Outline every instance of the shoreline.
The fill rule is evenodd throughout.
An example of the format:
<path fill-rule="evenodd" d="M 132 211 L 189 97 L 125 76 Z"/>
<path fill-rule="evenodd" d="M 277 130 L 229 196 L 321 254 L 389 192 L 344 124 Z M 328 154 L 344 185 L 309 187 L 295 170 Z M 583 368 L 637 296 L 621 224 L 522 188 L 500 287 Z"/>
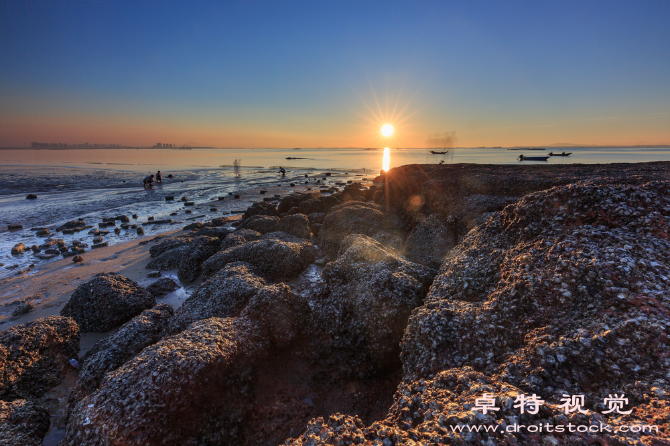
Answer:
<path fill-rule="evenodd" d="M 61 308 L 69 298 L 69 296 L 78 286 L 94 277 L 97 273 L 113 271 L 128 277 L 137 282 L 145 282 L 147 273 L 146 264 L 150 261 L 149 250 L 152 242 L 158 236 L 152 235 L 138 238 L 130 241 L 92 250 L 84 254 L 84 261 L 80 263 L 73 263 L 71 258 L 64 258 L 46 263 L 29 275 L 17 275 L 0 280 L 0 332 L 10 327 L 35 320 L 39 318 L 58 314 Z M 16 306 L 18 300 L 27 299 L 37 295 L 43 296 L 34 300 L 35 309 L 29 313 L 18 317 L 11 316 L 11 312 Z M 159 234 L 159 238 L 175 235 L 184 232 L 183 228 Z"/>
<path fill-rule="evenodd" d="M 148 190 L 134 185 L 127 190 L 134 195 L 127 195 L 121 188 L 129 188 L 118 180 L 124 186 L 92 190 L 84 189 L 64 192 L 78 201 L 87 200 L 91 203 L 87 209 L 80 204 L 70 210 L 61 193 L 50 196 L 44 194 L 36 200 L 25 200 L 25 196 L 18 194 L 13 197 L 0 196 L 7 206 L 14 206 L 18 210 L 8 210 L 0 219 L 2 226 L 0 230 L 0 256 L 0 279 L 17 273 L 7 268 L 28 269 L 30 264 L 44 264 L 30 249 L 30 245 L 40 245 L 51 239 L 63 239 L 68 245 L 76 240 L 90 244 L 92 239 L 87 230 L 67 235 L 57 232 L 57 228 L 69 221 L 81 218 L 94 229 L 102 219 L 123 215 L 138 215 L 128 220 L 128 224 L 143 227 L 146 233 L 155 235 L 169 231 L 176 225 L 184 225 L 196 220 L 205 222 L 218 217 L 230 217 L 241 214 L 253 203 L 262 199 L 276 201 L 288 195 L 312 190 L 333 191 L 340 187 L 336 184 L 348 181 L 363 181 L 364 175 L 324 172 L 324 176 L 315 173 L 280 177 L 271 172 L 272 177 L 261 179 L 244 179 L 239 183 L 232 182 L 219 184 L 213 180 L 206 181 L 170 179 Z M 115 226 L 111 226 L 103 240 L 112 244 L 135 238 L 135 228 L 122 229 L 118 234 L 114 234 Z M 24 243 L 26 252 L 18 256 L 9 255 L 9 250 L 18 243 Z M 39 237 L 29 228 L 44 227 L 52 233 L 45 237 Z M 11 224 L 23 225 L 23 229 L 11 231 L 6 228 Z M 40 220 L 26 223 L 35 214 Z M 173 221 L 161 224 L 152 224 L 152 221 Z M 188 195 L 189 204 L 179 200 Z M 13 217 L 19 212 L 27 216 L 21 218 Z M 94 197 L 105 197 L 106 202 Z M 92 198 L 88 192 L 97 194 Z M 108 211 L 107 204 L 114 209 Z"/>

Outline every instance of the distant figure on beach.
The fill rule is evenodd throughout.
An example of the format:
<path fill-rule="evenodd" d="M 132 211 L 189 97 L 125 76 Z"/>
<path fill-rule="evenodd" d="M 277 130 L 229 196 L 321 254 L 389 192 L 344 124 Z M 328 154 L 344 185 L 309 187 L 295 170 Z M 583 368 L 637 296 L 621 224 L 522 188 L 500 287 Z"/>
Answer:
<path fill-rule="evenodd" d="M 284 177 L 286 173 L 286 170 L 282 167 L 280 167 L 279 172 L 280 173 L 282 174 L 282 177 Z"/>
<path fill-rule="evenodd" d="M 149 189 L 154 181 L 154 175 L 152 174 L 153 175 L 146 176 L 143 181 L 144 187 L 149 187 Z"/>
<path fill-rule="evenodd" d="M 155 177 L 156 181 L 156 182 L 161 183 L 162 183 L 162 175 L 160 171 L 158 171 Z"/>
<path fill-rule="evenodd" d="M 240 176 L 240 172 L 241 160 L 235 159 L 233 163 L 234 171 L 235 176 L 238 177 Z"/>

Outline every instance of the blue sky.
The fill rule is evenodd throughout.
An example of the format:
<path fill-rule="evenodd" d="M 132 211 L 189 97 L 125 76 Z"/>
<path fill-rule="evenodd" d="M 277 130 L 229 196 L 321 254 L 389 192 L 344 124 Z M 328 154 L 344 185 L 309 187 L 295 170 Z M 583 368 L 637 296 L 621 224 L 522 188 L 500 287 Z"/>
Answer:
<path fill-rule="evenodd" d="M 295 147 L 377 146 L 388 143 L 379 134 L 380 125 L 389 122 L 397 128 L 391 144 L 402 147 L 421 147 L 432 133 L 454 131 L 461 146 L 500 145 L 538 145 L 562 142 L 590 144 L 670 144 L 670 2 L 567 1 L 553 2 L 377 2 L 317 1 L 302 2 L 53 1 L 2 1 L 0 9 L 0 146 L 25 145 L 33 141 L 90 142 L 150 145 L 158 141 L 226 147 Z"/>

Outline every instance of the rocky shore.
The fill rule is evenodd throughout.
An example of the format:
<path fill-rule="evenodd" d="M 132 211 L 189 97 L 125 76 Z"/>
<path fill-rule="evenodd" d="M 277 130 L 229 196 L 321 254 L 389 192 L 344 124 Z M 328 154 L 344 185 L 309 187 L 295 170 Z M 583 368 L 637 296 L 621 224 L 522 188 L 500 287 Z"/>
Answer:
<path fill-rule="evenodd" d="M 377 177 L 372 185 L 353 181 L 336 192 L 305 191 L 252 204 L 238 220 L 222 218 L 191 224 L 182 231 L 148 240 L 142 251 L 128 249 L 126 263 L 81 279 L 75 289 L 59 297 L 64 302 L 59 314 L 15 325 L 0 333 L 0 444 L 41 444 L 46 436 L 62 445 L 670 445 L 670 162 L 607 165 L 508 166 L 508 165 L 403 165 Z M 130 262 L 131 251 L 146 269 L 132 278 L 120 267 Z M 102 332 L 99 342 L 84 351 L 81 338 Z M 181 302 L 170 296 L 188 290 Z"/>

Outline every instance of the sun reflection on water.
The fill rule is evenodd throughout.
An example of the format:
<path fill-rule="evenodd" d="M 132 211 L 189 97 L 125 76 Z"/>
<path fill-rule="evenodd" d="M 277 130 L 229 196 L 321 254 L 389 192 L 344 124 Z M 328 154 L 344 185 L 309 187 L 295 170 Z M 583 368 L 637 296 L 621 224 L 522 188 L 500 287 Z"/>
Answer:
<path fill-rule="evenodd" d="M 387 147 L 383 149 L 383 169 L 384 171 L 388 171 L 390 167 L 390 149 Z"/>

